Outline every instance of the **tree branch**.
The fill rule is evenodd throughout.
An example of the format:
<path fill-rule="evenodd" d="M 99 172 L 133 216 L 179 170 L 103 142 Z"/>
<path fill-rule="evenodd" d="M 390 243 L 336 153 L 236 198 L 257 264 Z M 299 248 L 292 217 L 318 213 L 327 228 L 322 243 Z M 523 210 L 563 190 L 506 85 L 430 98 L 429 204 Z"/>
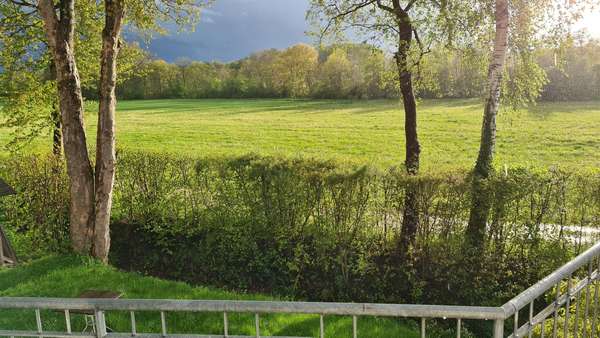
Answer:
<path fill-rule="evenodd" d="M 36 8 L 36 5 L 32 3 L 22 0 L 21 1 L 17 0 L 10 0 L 10 2 L 16 5 L 21 6 L 27 7 Z"/>
<path fill-rule="evenodd" d="M 410 10 L 415 4 L 418 0 L 411 0 L 404 9 L 405 12 L 411 11 Z"/>
<path fill-rule="evenodd" d="M 319 35 L 319 40 L 322 41 L 324 36 L 326 35 L 329 30 L 339 19 L 343 18 L 348 15 L 355 13 L 363 8 L 364 8 L 375 3 L 378 0 L 365 0 L 356 4 L 352 4 L 348 9 L 344 10 L 340 9 L 335 2 L 331 7 L 334 7 L 336 12 L 337 12 L 334 16 L 330 17 L 326 25 L 321 31 Z"/>
<path fill-rule="evenodd" d="M 382 0 L 378 0 L 376 1 L 379 8 L 393 14 L 395 14 L 395 10 L 393 8 L 383 4 L 381 1 Z"/>

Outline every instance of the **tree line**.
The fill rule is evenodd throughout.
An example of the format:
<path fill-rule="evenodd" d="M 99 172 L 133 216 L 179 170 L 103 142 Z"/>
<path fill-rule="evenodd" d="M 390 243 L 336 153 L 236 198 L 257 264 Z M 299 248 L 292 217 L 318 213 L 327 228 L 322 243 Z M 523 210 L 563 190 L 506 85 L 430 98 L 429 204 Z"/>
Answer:
<path fill-rule="evenodd" d="M 150 57 L 140 52 L 137 62 L 139 71 L 132 74 L 117 86 L 117 96 L 122 99 L 153 99 L 250 98 L 385 99 L 399 97 L 394 60 L 380 49 L 371 45 L 346 43 L 333 45 L 319 49 L 305 44 L 294 45 L 284 50 L 271 49 L 258 52 L 240 60 L 228 63 L 194 61 L 187 59 L 180 59 L 172 63 Z M 542 101 L 600 100 L 600 40 L 572 39 L 561 49 L 543 49 L 536 51 L 535 58 L 543 72 L 540 76 L 543 85 L 539 94 Z M 424 60 L 416 82 L 416 94 L 422 98 L 474 98 L 482 96 L 486 85 L 486 70 L 481 61 L 485 56 L 478 50 L 448 50 L 437 48 Z M 96 99 L 96 91 L 93 86 L 83 91 L 87 98 Z M 513 60 L 508 59 L 508 71 L 515 67 Z"/>

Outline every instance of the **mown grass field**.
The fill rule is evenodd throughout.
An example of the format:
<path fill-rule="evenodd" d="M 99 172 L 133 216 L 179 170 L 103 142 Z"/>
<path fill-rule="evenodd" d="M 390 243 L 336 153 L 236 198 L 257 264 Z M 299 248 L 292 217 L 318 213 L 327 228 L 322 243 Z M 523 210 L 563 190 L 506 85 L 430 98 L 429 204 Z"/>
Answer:
<path fill-rule="evenodd" d="M 274 300 L 274 298 L 261 295 L 241 294 L 203 287 L 193 287 L 184 283 L 162 280 L 133 273 L 122 272 L 84 258 L 68 256 L 66 257 L 50 257 L 31 262 L 13 269 L 0 269 L 0 297 L 17 297 L 21 296 L 42 297 L 75 297 L 83 291 L 88 289 L 120 291 L 124 294 L 123 298 L 138 299 Z M 298 336 L 318 337 L 319 317 L 310 315 L 262 315 L 261 320 L 261 335 Z M 222 334 L 223 330 L 222 313 L 166 313 L 169 333 Z M 358 324 L 360 335 L 366 337 L 419 337 L 417 325 L 409 321 L 380 318 L 359 318 Z M 35 314 L 33 310 L 0 310 L 0 329 L 25 330 L 35 330 L 36 326 Z M 230 313 L 229 317 L 229 334 L 252 336 L 255 334 L 253 314 L 240 314 Z M 350 337 L 352 328 L 352 319 L 347 317 L 336 317 L 326 316 L 325 320 L 327 337 Z M 160 314 L 156 312 L 136 312 L 137 329 L 139 333 L 161 333 Z M 43 328 L 47 331 L 67 331 L 63 314 L 52 311 L 42 311 Z M 107 324 L 117 332 L 131 332 L 129 313 L 109 311 L 107 315 Z M 71 314 L 71 318 L 74 332 L 80 332 L 84 327 L 84 319 L 82 315 Z"/>
<path fill-rule="evenodd" d="M 263 154 L 280 154 L 288 156 L 307 156 L 373 164 L 381 167 L 402 164 L 404 156 L 403 112 L 397 100 L 364 101 L 330 100 L 216 100 L 165 100 L 121 101 L 118 106 L 118 147 L 125 149 L 138 149 L 161 152 L 182 153 L 195 156 L 213 156 L 245 154 L 252 152 Z M 565 102 L 561 103 L 541 103 L 536 106 L 516 112 L 503 112 L 498 121 L 497 165 L 528 166 L 600 167 L 600 102 Z M 478 100 L 425 100 L 419 103 L 419 129 L 422 146 L 422 166 L 427 170 L 441 170 L 455 168 L 470 168 L 476 159 L 483 106 Z M 94 142 L 95 107 L 90 105 L 87 119 L 90 143 Z M 50 145 L 38 140 L 35 149 L 48 149 Z M 5 143 L 9 136 L 2 132 L 0 142 Z"/>

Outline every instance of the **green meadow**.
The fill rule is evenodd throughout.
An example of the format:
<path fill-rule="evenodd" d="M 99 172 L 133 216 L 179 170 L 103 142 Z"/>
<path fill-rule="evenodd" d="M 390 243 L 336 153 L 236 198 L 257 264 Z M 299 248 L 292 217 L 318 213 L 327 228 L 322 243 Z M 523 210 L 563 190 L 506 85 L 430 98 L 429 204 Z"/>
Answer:
<path fill-rule="evenodd" d="M 349 100 L 231 99 L 209 99 L 205 100 L 159 100 L 121 101 L 118 105 L 117 128 L 118 148 L 160 152 L 179 153 L 200 157 L 254 153 L 274 155 L 303 156 L 372 164 L 379 167 L 402 164 L 404 156 L 403 111 L 398 100 L 354 101 Z M 497 165 L 522 166 L 600 167 L 600 102 L 544 103 L 520 110 L 501 112 L 498 123 Z M 419 103 L 419 130 L 422 149 L 422 165 L 425 170 L 440 170 L 472 167 L 477 154 L 483 105 L 479 100 L 424 100 Z M 96 118 L 94 104 L 88 104 L 87 122 L 90 144 L 94 141 Z M 35 141 L 33 148 L 39 151 L 50 148 L 49 137 Z M 10 137 L 6 132 L 0 134 L 0 142 L 5 143 Z"/>

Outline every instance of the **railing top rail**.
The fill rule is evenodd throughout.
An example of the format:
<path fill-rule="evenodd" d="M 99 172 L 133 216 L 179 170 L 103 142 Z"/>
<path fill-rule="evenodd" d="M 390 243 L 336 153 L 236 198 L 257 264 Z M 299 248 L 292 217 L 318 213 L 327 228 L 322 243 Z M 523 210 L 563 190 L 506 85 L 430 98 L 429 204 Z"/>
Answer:
<path fill-rule="evenodd" d="M 564 279 L 570 276 L 576 271 L 588 263 L 594 258 L 600 255 L 600 242 L 599 242 L 575 258 L 553 272 L 503 305 L 502 308 L 506 315 L 505 319 L 513 315 L 516 311 L 521 309 L 545 293 L 552 288 L 558 283 Z"/>
<path fill-rule="evenodd" d="M 501 307 L 454 306 L 432 305 L 386 304 L 350 303 L 300 302 L 254 301 L 187 300 L 149 300 L 121 299 L 117 300 L 97 299 L 43 298 L 24 297 L 20 298 L 0 298 L 0 308 L 21 308 L 30 309 L 35 308 L 59 310 L 99 310 L 144 311 L 178 311 L 201 312 L 228 312 L 251 313 L 286 313 L 336 315 L 405 317 L 481 319 L 487 320 L 504 319 L 505 314 Z"/>

